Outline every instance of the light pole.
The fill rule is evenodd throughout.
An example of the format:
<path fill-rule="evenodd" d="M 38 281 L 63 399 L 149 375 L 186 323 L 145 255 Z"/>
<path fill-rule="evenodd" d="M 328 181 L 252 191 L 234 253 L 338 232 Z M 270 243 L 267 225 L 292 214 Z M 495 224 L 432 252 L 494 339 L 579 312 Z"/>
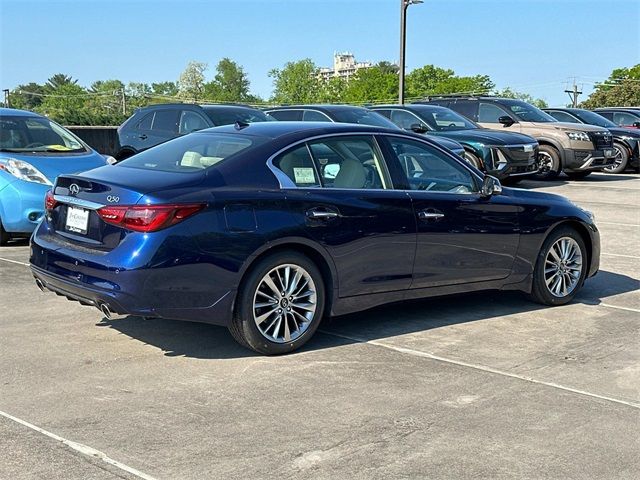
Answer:
<path fill-rule="evenodd" d="M 423 3 L 423 0 L 400 0 L 401 5 L 400 44 L 399 86 L 399 104 L 404 105 L 404 91 L 405 69 L 405 57 L 406 35 L 406 12 L 409 5 Z"/>

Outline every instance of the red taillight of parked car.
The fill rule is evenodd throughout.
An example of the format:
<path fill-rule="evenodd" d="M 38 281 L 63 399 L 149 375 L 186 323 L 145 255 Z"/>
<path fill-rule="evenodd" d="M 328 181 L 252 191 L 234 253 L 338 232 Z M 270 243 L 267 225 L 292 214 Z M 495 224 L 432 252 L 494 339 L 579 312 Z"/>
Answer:
<path fill-rule="evenodd" d="M 153 232 L 177 224 L 201 210 L 207 206 L 204 204 L 190 204 L 186 205 L 168 205 L 128 206 L 111 206 L 100 208 L 97 212 L 101 219 L 107 223 L 140 232 Z"/>
<path fill-rule="evenodd" d="M 52 211 L 56 206 L 58 202 L 55 200 L 53 192 L 50 190 L 48 190 L 45 195 L 45 200 L 44 204 L 45 206 L 45 210 L 48 212 Z"/>

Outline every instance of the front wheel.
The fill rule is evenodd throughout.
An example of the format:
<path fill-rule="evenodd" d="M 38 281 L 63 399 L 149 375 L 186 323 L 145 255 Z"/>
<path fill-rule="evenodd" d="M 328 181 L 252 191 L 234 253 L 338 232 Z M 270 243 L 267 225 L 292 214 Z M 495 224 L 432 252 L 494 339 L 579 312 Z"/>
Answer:
<path fill-rule="evenodd" d="M 534 271 L 531 298 L 538 303 L 554 306 L 566 304 L 572 300 L 584 282 L 586 276 L 588 264 L 588 256 L 584 242 L 578 232 L 568 227 L 561 227 L 550 234 L 544 243 L 538 255 Z"/>
<path fill-rule="evenodd" d="M 11 237 L 9 233 L 4 230 L 1 220 L 0 221 L 0 246 L 6 246 L 9 241 Z"/>
<path fill-rule="evenodd" d="M 539 169 L 535 176 L 537 179 L 546 180 L 550 180 L 554 179 L 559 175 L 561 168 L 560 154 L 554 147 L 547 145 L 540 145 L 539 149 L 538 158 Z"/>
<path fill-rule="evenodd" d="M 614 163 L 604 168 L 604 172 L 614 174 L 623 173 L 626 169 L 628 164 L 629 156 L 628 150 L 622 144 L 618 143 L 614 143 L 613 147 L 615 152 Z"/>
<path fill-rule="evenodd" d="M 234 314 L 229 330 L 238 343 L 257 352 L 268 355 L 288 353 L 299 348 L 313 336 L 322 318 L 325 302 L 325 290 L 322 276 L 316 265 L 308 258 L 296 252 L 281 252 L 265 258 L 256 265 L 244 279 L 239 291 Z"/>
<path fill-rule="evenodd" d="M 465 149 L 464 154 L 464 160 L 469 164 L 481 171 L 485 171 L 482 165 L 482 163 L 479 157 L 473 153 Z"/>

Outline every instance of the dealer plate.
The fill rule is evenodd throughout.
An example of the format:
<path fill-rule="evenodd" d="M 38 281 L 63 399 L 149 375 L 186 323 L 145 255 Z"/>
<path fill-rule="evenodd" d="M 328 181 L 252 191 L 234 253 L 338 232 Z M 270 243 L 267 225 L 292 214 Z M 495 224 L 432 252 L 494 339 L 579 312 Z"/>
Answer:
<path fill-rule="evenodd" d="M 614 152 L 613 149 L 608 149 L 604 150 L 604 156 L 607 157 L 612 157 L 614 156 Z"/>
<path fill-rule="evenodd" d="M 67 230 L 73 232 L 82 234 L 86 234 L 88 225 L 89 215 L 89 211 L 84 209 L 75 207 L 69 206 L 67 210 L 66 227 Z"/>

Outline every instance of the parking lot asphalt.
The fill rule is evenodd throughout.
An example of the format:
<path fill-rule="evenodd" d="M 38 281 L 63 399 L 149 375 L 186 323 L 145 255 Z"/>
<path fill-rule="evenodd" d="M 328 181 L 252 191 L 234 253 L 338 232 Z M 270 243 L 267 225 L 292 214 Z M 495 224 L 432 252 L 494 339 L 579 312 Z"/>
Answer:
<path fill-rule="evenodd" d="M 207 478 L 234 479 L 288 478 L 295 479 L 493 478 L 615 479 L 640 478 L 640 175 L 593 175 L 583 181 L 521 182 L 521 187 L 562 194 L 595 213 L 602 239 L 601 272 L 587 283 L 573 304 L 549 309 L 532 303 L 518 293 L 489 292 L 389 305 L 332 320 L 298 353 L 280 357 L 263 357 L 238 347 L 224 328 L 168 320 L 104 319 L 98 310 L 38 291 L 28 270 L 28 243 L 20 241 L 0 251 L 0 479 Z"/>

